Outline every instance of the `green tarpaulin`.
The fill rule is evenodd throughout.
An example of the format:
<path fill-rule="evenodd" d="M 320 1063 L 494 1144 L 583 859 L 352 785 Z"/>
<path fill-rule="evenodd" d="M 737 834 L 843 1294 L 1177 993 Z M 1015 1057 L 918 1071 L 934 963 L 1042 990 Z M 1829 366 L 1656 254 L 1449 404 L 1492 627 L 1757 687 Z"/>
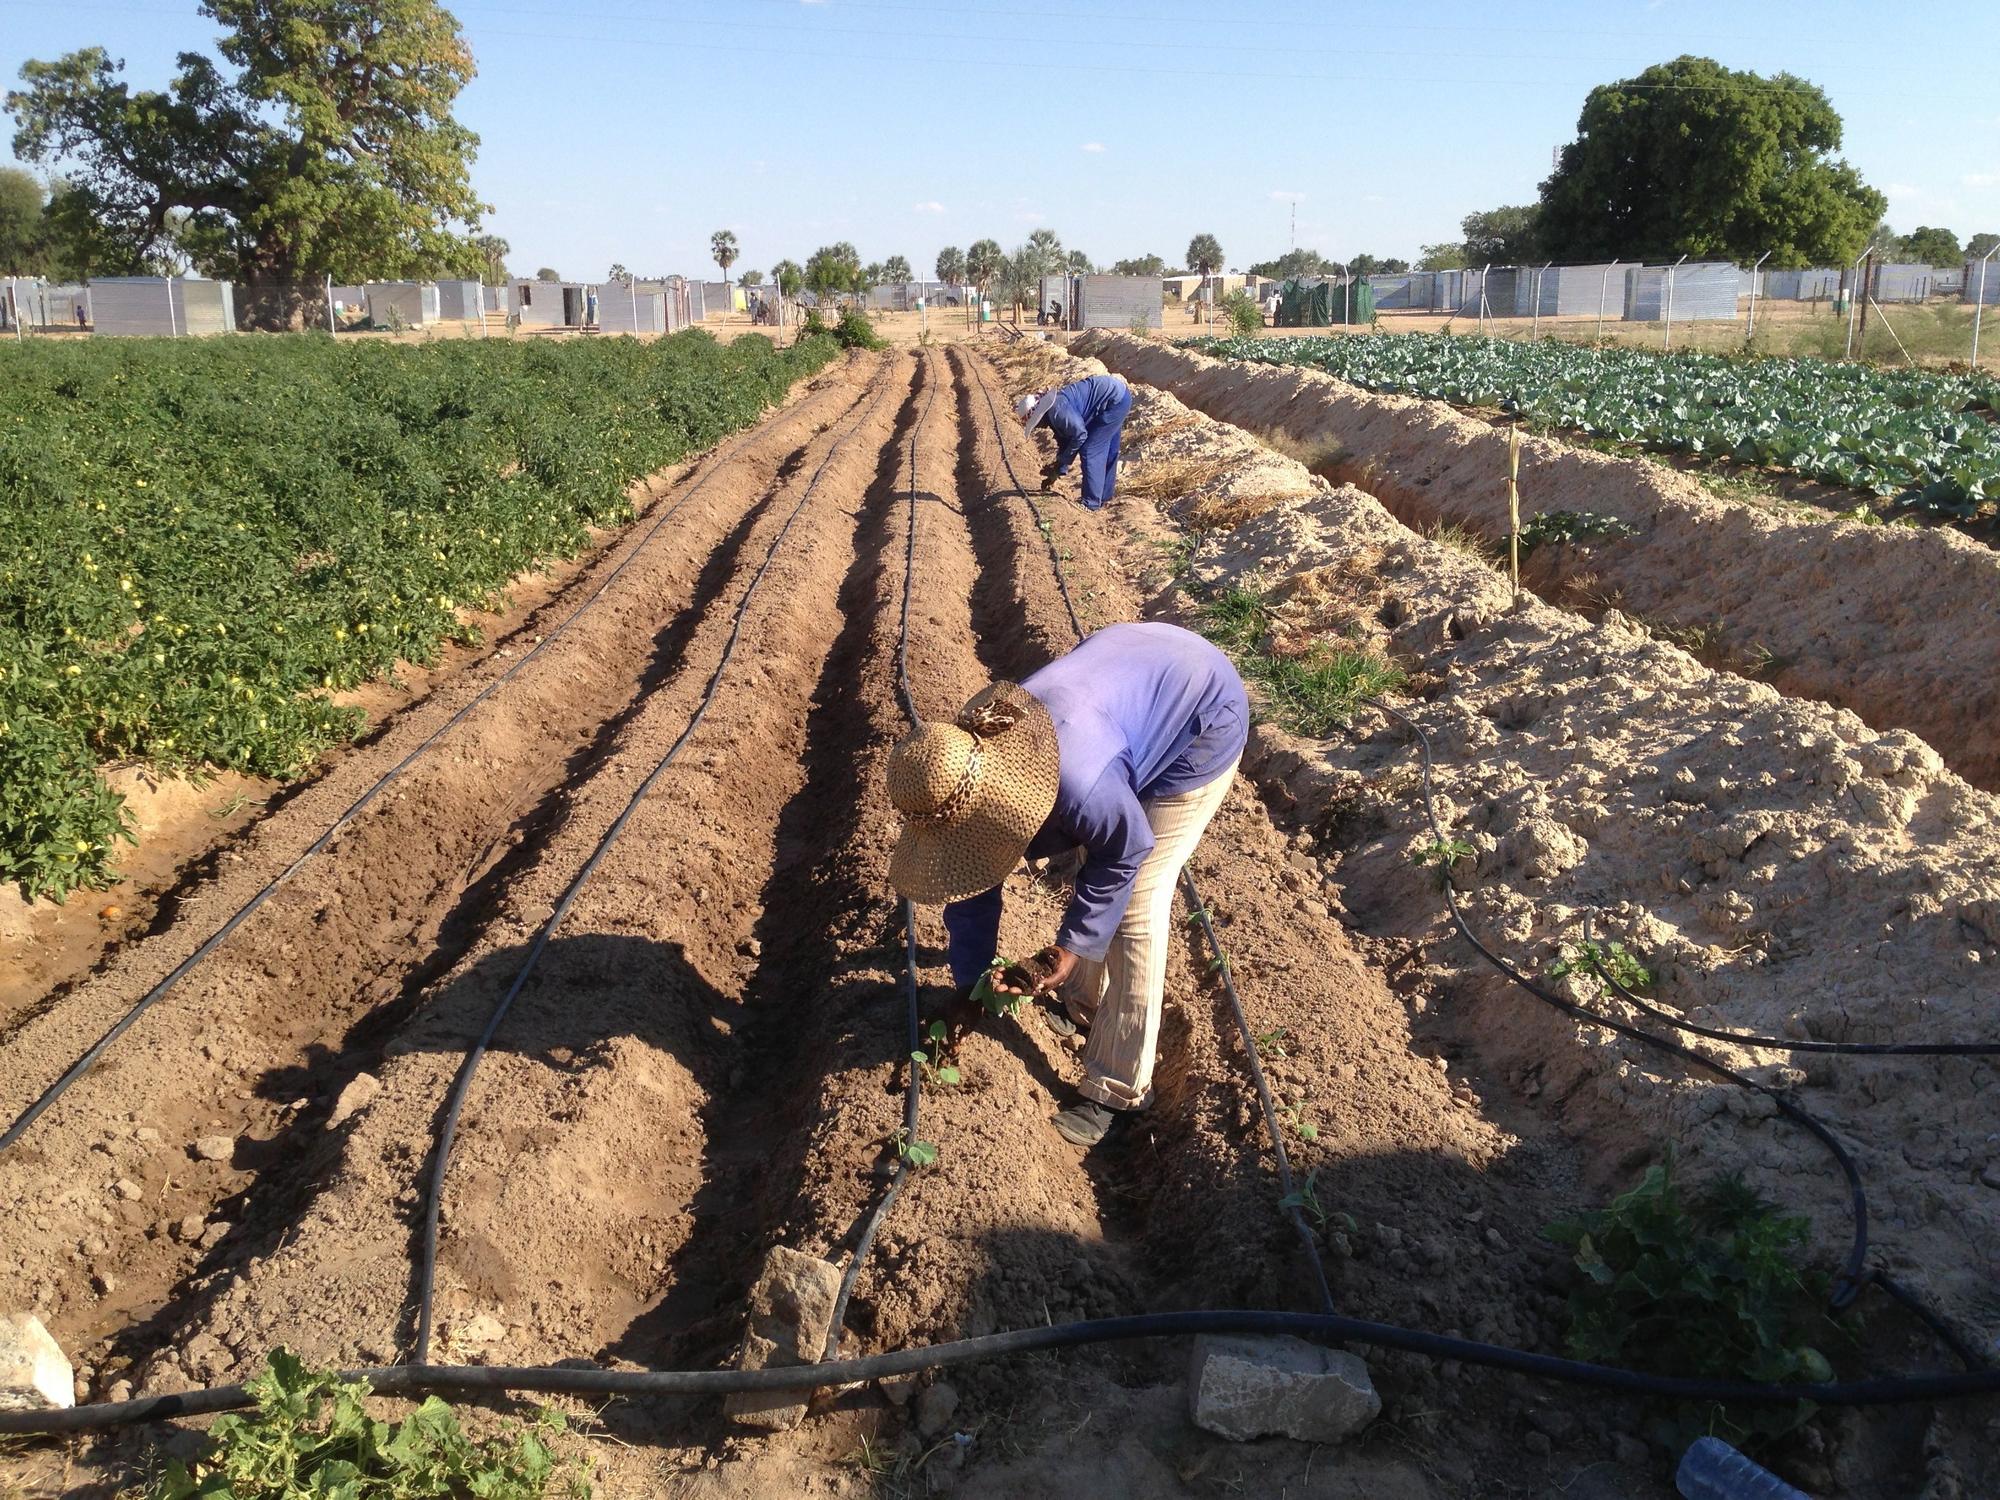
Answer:
<path fill-rule="evenodd" d="M 1372 290 L 1365 280 L 1358 280 L 1346 287 L 1325 281 L 1309 284 L 1296 280 L 1288 280 L 1281 286 L 1276 322 L 1279 327 L 1323 327 L 1346 323 L 1374 323 L 1375 314 Z"/>

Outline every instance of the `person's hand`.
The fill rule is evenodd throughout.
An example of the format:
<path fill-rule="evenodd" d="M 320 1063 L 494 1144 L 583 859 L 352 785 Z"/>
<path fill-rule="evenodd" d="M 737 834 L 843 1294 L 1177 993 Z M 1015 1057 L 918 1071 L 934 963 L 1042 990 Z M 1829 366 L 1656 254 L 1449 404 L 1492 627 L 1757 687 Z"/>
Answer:
<path fill-rule="evenodd" d="M 1060 986 L 1072 973 L 1078 961 L 1076 955 L 1060 947 L 1052 945 L 1041 950 L 1029 958 L 1001 969 L 993 978 L 992 987 L 996 993 L 1024 997 L 1050 992 Z"/>
<path fill-rule="evenodd" d="M 1041 487 L 1044 492 L 1053 492 L 1058 479 L 1062 477 L 1060 469 L 1052 462 L 1041 470 Z"/>

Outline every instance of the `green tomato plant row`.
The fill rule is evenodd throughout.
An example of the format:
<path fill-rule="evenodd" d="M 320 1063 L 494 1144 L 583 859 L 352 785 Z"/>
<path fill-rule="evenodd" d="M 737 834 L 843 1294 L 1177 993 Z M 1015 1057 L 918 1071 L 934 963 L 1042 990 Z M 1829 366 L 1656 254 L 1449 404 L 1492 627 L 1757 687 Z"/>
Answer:
<path fill-rule="evenodd" d="M 1965 520 L 1994 512 L 2000 498 L 2000 385 L 1991 379 L 1923 370 L 1892 370 L 1806 358 L 1755 358 L 1583 348 L 1548 340 L 1531 343 L 1436 334 L 1190 341 L 1190 347 L 1219 357 L 1318 368 L 1368 390 L 1425 397 L 1524 415 L 1540 423 L 1658 450 L 1783 470 L 1897 501 L 1904 507 Z"/>
<path fill-rule="evenodd" d="M 627 518 L 630 482 L 743 428 L 839 351 L 829 338 L 780 349 L 758 336 L 723 346 L 698 331 L 663 340 L 449 341 L 415 347 L 317 336 L 0 344 L 0 878 L 35 898 L 108 883 L 130 820 L 99 768 L 130 761 L 188 773 L 214 767 L 279 778 L 298 777 L 325 749 L 358 733 L 363 716 L 333 696 L 474 635 L 461 613 L 493 605 L 514 575 L 578 552 L 592 527 Z"/>

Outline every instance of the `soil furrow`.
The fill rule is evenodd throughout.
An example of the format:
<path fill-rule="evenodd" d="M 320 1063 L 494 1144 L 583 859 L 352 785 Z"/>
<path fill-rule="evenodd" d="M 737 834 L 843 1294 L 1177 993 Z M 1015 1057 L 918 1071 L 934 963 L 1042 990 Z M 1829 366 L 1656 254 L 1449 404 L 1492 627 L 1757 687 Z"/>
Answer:
<path fill-rule="evenodd" d="M 649 695 L 598 766 L 572 787 L 564 814 L 538 857 L 518 870 L 488 912 L 478 941 L 382 1049 L 373 1100 L 314 1149 L 325 1158 L 326 1187 L 298 1215 L 283 1247 L 232 1266 L 176 1349 L 147 1366 L 148 1382 L 168 1384 L 238 1368 L 238 1353 L 283 1341 L 323 1359 L 393 1359 L 406 1333 L 417 1184 L 449 1079 L 466 1045 L 520 967 L 532 935 L 699 704 L 749 579 L 820 465 L 829 469 L 744 614 L 745 648 L 717 686 L 716 711 L 605 857 L 503 1028 L 472 1089 L 446 1193 L 438 1304 L 444 1330 L 434 1356 L 480 1353 L 505 1339 L 552 1358 L 600 1349 L 643 1305 L 692 1183 L 685 1165 L 698 1157 L 693 1118 L 745 959 L 731 914 L 741 866 L 758 867 L 758 818 L 738 816 L 718 767 L 730 762 L 729 746 L 781 742 L 788 717 L 786 650 L 809 654 L 825 613 L 813 603 L 815 580 L 833 564 L 843 457 L 826 458 L 850 436 L 858 449 L 882 420 L 879 386 L 839 428 L 815 441 L 744 539 L 731 581 L 702 615 L 678 670 Z M 512 1325 L 482 1343 L 485 1310 L 503 1311 Z M 755 706 L 754 721 L 730 728 L 725 717 L 739 702 Z"/>
<path fill-rule="evenodd" d="M 772 478 L 796 466 L 800 441 L 853 401 L 853 379 L 844 373 L 760 431 L 705 486 L 594 608 L 543 656 L 482 706 L 128 1035 L 0 1163 L 0 1195 L 25 1231 L 11 1237 L 0 1277 L 14 1285 L 5 1302 L 39 1308 L 74 1348 L 135 1324 L 150 1332 L 161 1311 L 268 1246 L 292 1211 L 298 1173 L 320 1153 L 300 1146 L 320 1136 L 336 1094 L 357 1069 L 352 1044 L 387 1029 L 412 985 L 470 933 L 482 896 L 498 884 L 485 849 L 514 842 L 523 850 L 560 815 L 549 788 L 584 769 L 607 721 L 625 714 L 685 647 L 694 611 L 685 602 L 715 587 L 713 556 Z M 247 841 L 229 877 L 189 898 L 190 916 L 230 910 L 478 688 L 463 679 L 302 793 Z M 104 974 L 9 1041 L 8 1089 L 24 1091 L 55 1075 L 99 1017 L 129 999 L 209 929 L 189 923 L 119 956 Z M 191 1143 L 210 1134 L 232 1142 L 219 1160 L 197 1159 Z M 130 1182 L 136 1198 L 110 1190 L 112 1180 Z M 576 588 L 618 560 L 609 555 Z"/>

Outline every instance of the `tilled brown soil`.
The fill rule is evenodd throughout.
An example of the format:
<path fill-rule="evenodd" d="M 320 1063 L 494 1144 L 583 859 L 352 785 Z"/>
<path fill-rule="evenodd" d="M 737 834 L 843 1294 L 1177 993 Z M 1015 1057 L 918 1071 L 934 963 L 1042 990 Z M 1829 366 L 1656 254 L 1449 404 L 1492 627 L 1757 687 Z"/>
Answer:
<path fill-rule="evenodd" d="M 424 1174 L 452 1074 L 617 817 L 632 812 L 542 952 L 472 1084 L 443 1201 L 434 1359 L 529 1363 L 575 1358 L 698 1368 L 730 1357 L 762 1253 L 777 1242 L 838 1260 L 886 1178 L 907 1068 L 900 920 L 884 876 L 896 825 L 880 788 L 883 756 L 906 722 L 896 691 L 906 595 L 908 681 L 921 714 L 945 715 L 993 675 L 1021 676 L 1075 640 L 1057 569 L 1086 628 L 1141 613 L 1149 558 L 1111 518 L 1015 490 L 1041 466 L 984 356 L 956 348 L 865 358 L 749 438 L 592 617 L 492 699 L 151 1015 L 0 1164 L 0 1202 L 12 1209 L 0 1304 L 35 1306 L 85 1366 L 91 1396 L 237 1378 L 281 1342 L 317 1361 L 387 1362 L 409 1354 Z M 1077 1153 L 1047 1127 L 1081 1070 L 1037 1016 L 967 1025 L 949 996 L 937 913 L 917 914 L 925 1012 L 952 1017 L 961 1085 L 926 1089 L 920 1130 L 939 1160 L 911 1177 L 858 1281 L 845 1348 L 859 1353 L 1010 1327 L 1161 1308 L 1315 1306 L 1235 1032 L 1201 951 L 1185 947 L 1171 968 L 1158 1106 L 1100 1152 Z M 1575 1203 L 1573 1149 L 1490 1079 L 1412 1032 L 1423 976 L 1349 928 L 1313 844 L 1280 831 L 1247 783 L 1236 788 L 1193 863 L 1282 1098 L 1294 1166 L 1355 1229 L 1323 1236 L 1341 1311 L 1552 1349 L 1558 1258 L 1535 1231 Z M 756 1441 L 727 1435 L 711 1402 L 618 1405 L 600 1419 L 623 1444 L 592 1447 L 606 1494 L 866 1493 L 877 1481 L 842 1466 L 865 1438 L 892 1457 L 891 1492 L 1280 1493 L 1353 1496 L 1654 1493 L 1610 1461 L 1616 1407 L 1577 1417 L 1562 1394 L 1400 1359 L 1375 1359 L 1385 1418 L 1338 1455 L 1277 1441 L 1238 1449 L 1195 1433 L 1178 1413 L 1181 1346 L 1130 1345 L 955 1373 L 969 1460 L 920 1441 L 884 1393 L 846 1392 L 797 1433 Z M 91 1035 L 451 709 L 437 702 L 266 822 L 179 923 L 55 1005 L 10 1042 L 0 1108 L 18 1109 Z M 1045 942 L 1058 901 L 1026 886 L 1009 894 L 1008 951 Z M 707 701 L 708 712 L 644 799 L 632 800 Z M 1522 1421 L 1555 1438 L 1523 1465 L 1516 1450 Z M 201 1161 L 196 1140 L 231 1136 L 225 1158 Z"/>

